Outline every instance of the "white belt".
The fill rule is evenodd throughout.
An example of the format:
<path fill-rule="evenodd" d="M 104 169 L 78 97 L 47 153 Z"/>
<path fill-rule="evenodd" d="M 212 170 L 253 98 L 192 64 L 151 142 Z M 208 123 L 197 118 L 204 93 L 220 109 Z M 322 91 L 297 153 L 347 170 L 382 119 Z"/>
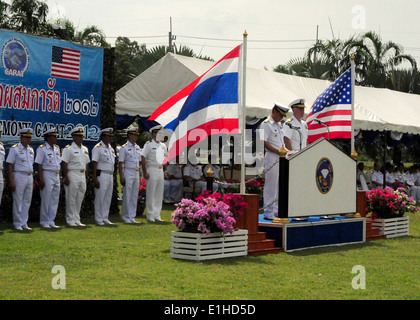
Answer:
<path fill-rule="evenodd" d="M 124 169 L 128 170 L 139 171 L 139 168 L 129 168 L 125 167 Z"/>
<path fill-rule="evenodd" d="M 85 173 L 86 170 L 80 169 L 68 169 L 68 171 L 78 172 L 81 173 Z"/>
<path fill-rule="evenodd" d="M 15 173 L 19 173 L 27 175 L 33 175 L 33 172 L 29 172 L 19 171 L 14 171 Z"/>
<path fill-rule="evenodd" d="M 113 175 L 114 172 L 112 171 L 104 170 L 100 169 L 96 169 L 102 172 L 100 173 L 106 173 L 112 175 Z"/>
<path fill-rule="evenodd" d="M 161 169 L 164 167 L 162 166 L 152 165 L 148 165 L 149 168 L 156 168 Z"/>
<path fill-rule="evenodd" d="M 60 173 L 60 170 L 45 169 L 42 171 L 51 172 L 58 174 Z"/>

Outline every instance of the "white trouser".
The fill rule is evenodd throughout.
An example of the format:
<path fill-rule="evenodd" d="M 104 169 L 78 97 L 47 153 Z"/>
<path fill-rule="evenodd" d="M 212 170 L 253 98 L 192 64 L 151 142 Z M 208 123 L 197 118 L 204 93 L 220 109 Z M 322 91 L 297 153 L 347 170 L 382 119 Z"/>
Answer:
<path fill-rule="evenodd" d="M 31 204 L 33 188 L 33 175 L 31 174 L 16 172 L 14 172 L 13 175 L 16 187 L 13 193 L 13 225 L 16 227 L 27 227 L 28 215 L 29 209 Z"/>
<path fill-rule="evenodd" d="M 140 179 L 138 170 L 125 168 L 124 170 L 125 184 L 123 191 L 122 208 L 122 218 L 124 222 L 132 221 L 135 218 L 137 210 L 137 205 L 139 189 Z"/>
<path fill-rule="evenodd" d="M 69 224 L 80 223 L 80 211 L 86 190 L 86 178 L 85 173 L 78 170 L 69 170 L 68 173 L 69 185 L 65 186 L 66 204 L 66 222 Z"/>
<path fill-rule="evenodd" d="M 3 172 L 1 168 L 0 170 L 0 204 L 1 206 L 2 196 L 2 195 L 4 188 Z"/>
<path fill-rule="evenodd" d="M 420 201 L 420 187 L 418 186 L 411 186 L 409 189 L 410 197 L 414 197 L 412 198 L 416 201 Z"/>
<path fill-rule="evenodd" d="M 100 187 L 95 189 L 95 198 L 94 202 L 95 212 L 95 221 L 98 223 L 105 222 L 103 221 L 108 220 L 109 212 L 112 198 L 113 184 L 113 174 L 108 171 L 101 171 L 100 177 L 99 175 L 98 180 Z"/>
<path fill-rule="evenodd" d="M 60 178 L 59 173 L 56 173 L 56 171 L 51 171 L 43 170 L 43 179 L 45 184 L 44 188 L 40 192 L 41 199 L 40 218 L 40 226 L 53 226 L 57 211 L 59 201 L 60 193 Z"/>
<path fill-rule="evenodd" d="M 278 200 L 271 205 L 267 206 L 276 199 L 278 199 L 279 175 L 279 163 L 277 163 L 272 169 L 265 173 L 265 178 L 264 191 L 263 195 L 264 197 L 264 216 L 267 218 L 273 218 L 278 216 Z M 274 163 L 279 159 L 279 155 L 267 151 L 265 155 L 264 163 L 266 171 Z"/>
<path fill-rule="evenodd" d="M 164 190 L 164 176 L 163 169 L 159 169 L 158 167 L 148 167 L 147 171 L 149 174 L 149 179 L 146 180 L 146 201 L 147 219 L 160 219 L 160 215 L 162 207 L 163 194 Z"/>
<path fill-rule="evenodd" d="M 176 202 L 180 202 L 182 198 L 183 194 L 183 180 L 181 179 L 172 179 L 168 180 L 164 180 L 164 198 L 173 200 Z"/>

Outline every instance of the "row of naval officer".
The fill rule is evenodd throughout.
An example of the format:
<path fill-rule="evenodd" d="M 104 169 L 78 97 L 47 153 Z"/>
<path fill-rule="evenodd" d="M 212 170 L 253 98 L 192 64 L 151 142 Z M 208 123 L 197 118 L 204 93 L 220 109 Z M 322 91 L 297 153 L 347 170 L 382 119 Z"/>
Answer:
<path fill-rule="evenodd" d="M 26 229 L 31 230 L 28 225 L 28 213 L 32 198 L 33 184 L 33 166 L 36 162 L 39 172 L 39 181 L 41 192 L 40 223 L 43 228 L 57 228 L 54 222 L 58 206 L 61 178 L 64 185 L 66 208 L 66 221 L 69 226 L 86 226 L 80 222 L 80 209 L 86 190 L 86 183 L 88 175 L 88 165 L 90 161 L 88 148 L 83 145 L 84 131 L 82 127 L 76 127 L 70 132 L 73 142 L 62 150 L 62 155 L 56 143 L 58 134 L 56 128 L 43 132 L 45 143 L 40 146 L 35 153 L 31 146 L 32 136 L 32 128 L 24 128 L 19 131 L 20 142 L 11 147 L 7 159 L 4 147 L 0 142 L 0 205 L 6 179 L 4 167 L 4 162 L 8 163 L 8 172 L 9 184 L 13 197 L 13 207 L 12 212 L 14 228 L 18 230 Z M 151 129 L 153 140 L 146 144 L 142 153 L 136 142 L 139 135 L 138 129 L 127 129 L 128 142 L 121 147 L 119 161 L 120 181 L 124 189 L 122 205 L 124 223 L 138 223 L 134 218 L 136 214 L 139 185 L 139 171 L 142 166 L 146 180 L 148 193 L 157 192 L 147 198 L 151 201 L 146 200 L 147 220 L 152 221 L 161 220 L 160 215 L 163 193 L 163 169 L 162 162 L 166 154 L 166 145 L 156 140 L 156 134 L 162 128 L 158 126 Z M 93 181 L 95 188 L 95 222 L 99 225 L 112 224 L 108 218 L 112 196 L 114 167 L 116 155 L 115 151 L 110 145 L 113 135 L 113 128 L 107 128 L 100 131 L 101 140 L 92 150 Z"/>

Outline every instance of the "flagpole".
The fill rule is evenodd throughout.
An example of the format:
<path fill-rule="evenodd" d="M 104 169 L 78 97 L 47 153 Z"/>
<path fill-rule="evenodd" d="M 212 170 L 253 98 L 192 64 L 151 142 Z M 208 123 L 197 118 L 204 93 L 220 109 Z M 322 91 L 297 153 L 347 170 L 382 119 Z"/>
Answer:
<path fill-rule="evenodd" d="M 239 107 L 241 117 L 240 121 L 241 131 L 241 140 L 242 138 L 241 145 L 241 171 L 240 190 L 240 194 L 245 194 L 246 190 L 245 185 L 245 131 L 246 125 L 245 127 L 246 119 L 246 64 L 247 42 L 247 33 L 245 30 L 243 34 L 242 59 L 241 74 L 242 80 L 242 84 L 240 87 L 241 100 L 240 98 L 241 103 Z"/>
<path fill-rule="evenodd" d="M 351 60 L 351 148 L 350 153 L 354 155 L 356 155 L 354 143 L 354 104 L 355 74 L 355 59 L 354 55 L 352 55 Z"/>

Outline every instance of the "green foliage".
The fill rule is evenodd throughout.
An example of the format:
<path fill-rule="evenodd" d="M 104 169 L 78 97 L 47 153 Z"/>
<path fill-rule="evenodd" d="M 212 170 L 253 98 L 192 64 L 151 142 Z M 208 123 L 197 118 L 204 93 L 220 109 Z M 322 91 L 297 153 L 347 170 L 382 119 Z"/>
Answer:
<path fill-rule="evenodd" d="M 129 225 L 114 217 L 111 221 L 118 223 L 114 226 L 100 227 L 94 225 L 93 219 L 82 221 L 88 225 L 84 228 L 63 228 L 56 230 L 42 230 L 37 225 L 29 224 L 35 230 L 31 232 L 15 232 L 10 223 L 0 223 L 0 264 L 2 268 L 0 275 L 0 299 L 5 300 L 98 300 L 126 300 L 209 300 L 308 300 L 418 300 L 420 281 L 418 276 L 420 227 L 420 215 L 410 215 L 410 236 L 351 245 L 327 247 L 252 257 L 230 258 L 198 262 L 170 259 L 170 231 L 177 231 L 175 225 L 169 222 L 173 207 L 165 206 L 162 216 L 167 223 L 148 223 L 145 217 L 138 219 L 140 225 Z M 56 274 L 50 272 L 55 265 L 62 265 L 66 272 L 66 290 L 53 290 L 51 283 Z M 351 272 L 354 265 L 362 265 L 366 271 L 366 290 L 352 288 L 352 280 L 356 275 Z"/>

